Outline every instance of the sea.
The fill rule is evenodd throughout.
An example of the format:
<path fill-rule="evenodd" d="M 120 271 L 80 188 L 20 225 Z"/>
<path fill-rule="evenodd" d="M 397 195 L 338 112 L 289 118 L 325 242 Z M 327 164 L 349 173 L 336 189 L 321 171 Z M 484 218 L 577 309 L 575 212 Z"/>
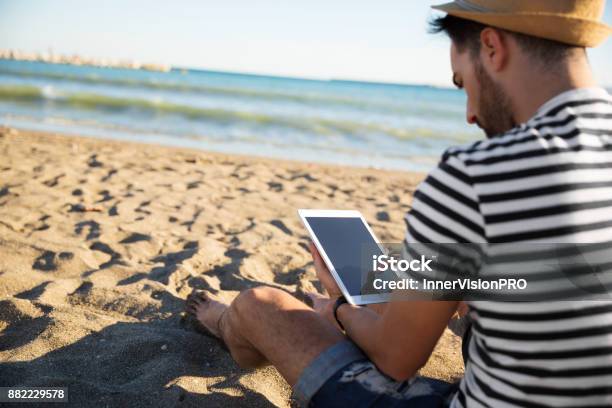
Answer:
<path fill-rule="evenodd" d="M 165 72 L 6 60 L 0 60 L 0 124 L 21 129 L 50 131 L 85 136 L 194 148 L 217 152 L 242 154 L 302 161 L 399 170 L 427 171 L 435 166 L 444 150 L 450 146 L 468 143 L 483 137 L 481 131 L 465 124 L 465 95 L 459 90 L 417 85 L 387 84 L 338 80 L 314 80 L 176 68 Z"/>

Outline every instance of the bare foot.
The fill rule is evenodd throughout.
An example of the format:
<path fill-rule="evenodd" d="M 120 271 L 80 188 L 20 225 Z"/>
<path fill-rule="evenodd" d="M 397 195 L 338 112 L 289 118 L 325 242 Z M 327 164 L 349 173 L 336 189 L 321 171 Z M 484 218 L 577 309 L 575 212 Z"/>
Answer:
<path fill-rule="evenodd" d="M 220 326 L 219 325 L 222 317 L 228 306 L 222 303 L 208 297 L 205 292 L 194 290 L 188 297 L 186 301 L 186 311 L 194 317 L 195 317 L 199 324 L 214 336 L 218 338 L 221 338 Z"/>

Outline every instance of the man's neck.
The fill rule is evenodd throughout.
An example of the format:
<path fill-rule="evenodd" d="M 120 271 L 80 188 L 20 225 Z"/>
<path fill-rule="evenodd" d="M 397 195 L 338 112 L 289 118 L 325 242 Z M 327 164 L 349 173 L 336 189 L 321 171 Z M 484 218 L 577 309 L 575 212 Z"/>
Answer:
<path fill-rule="evenodd" d="M 516 80 L 512 82 L 516 84 L 512 93 L 512 97 L 514 113 L 514 120 L 518 123 L 524 123 L 534 116 L 540 107 L 556 96 L 562 93 L 573 89 L 593 87 L 597 85 L 585 55 L 585 58 L 574 59 L 567 61 L 561 65 L 550 71 L 544 70 L 537 72 L 533 70 L 526 70 L 518 74 Z"/>

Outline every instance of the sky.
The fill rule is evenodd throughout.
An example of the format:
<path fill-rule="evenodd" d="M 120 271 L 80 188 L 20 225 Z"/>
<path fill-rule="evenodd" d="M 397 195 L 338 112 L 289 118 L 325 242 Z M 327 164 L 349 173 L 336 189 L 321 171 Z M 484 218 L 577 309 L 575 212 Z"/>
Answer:
<path fill-rule="evenodd" d="M 0 0 L 0 49 L 12 49 L 30 52 L 52 51 L 59 54 L 76 54 L 88 57 L 124 59 L 192 68 L 324 79 L 344 79 L 451 86 L 451 74 L 449 58 L 449 42 L 444 36 L 427 34 L 427 20 L 432 15 L 429 6 L 445 1 L 421 0 L 192 0 L 103 0 Z M 612 38 L 590 53 L 592 65 L 600 84 L 612 87 Z M 612 5 L 608 3 L 604 20 L 612 25 Z"/>

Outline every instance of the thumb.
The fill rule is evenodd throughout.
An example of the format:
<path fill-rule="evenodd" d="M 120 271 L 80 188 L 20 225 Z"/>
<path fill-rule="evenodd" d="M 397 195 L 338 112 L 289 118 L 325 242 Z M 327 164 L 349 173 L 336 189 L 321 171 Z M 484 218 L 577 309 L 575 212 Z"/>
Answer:
<path fill-rule="evenodd" d="M 327 269 L 320 254 L 318 250 L 313 242 L 311 242 L 310 246 L 311 254 L 313 258 L 314 265 L 318 268 L 323 268 Z"/>
<path fill-rule="evenodd" d="M 315 242 L 310 241 L 309 245 L 309 249 L 311 254 L 314 259 L 316 259 L 319 255 L 318 251 L 314 243 Z"/>

